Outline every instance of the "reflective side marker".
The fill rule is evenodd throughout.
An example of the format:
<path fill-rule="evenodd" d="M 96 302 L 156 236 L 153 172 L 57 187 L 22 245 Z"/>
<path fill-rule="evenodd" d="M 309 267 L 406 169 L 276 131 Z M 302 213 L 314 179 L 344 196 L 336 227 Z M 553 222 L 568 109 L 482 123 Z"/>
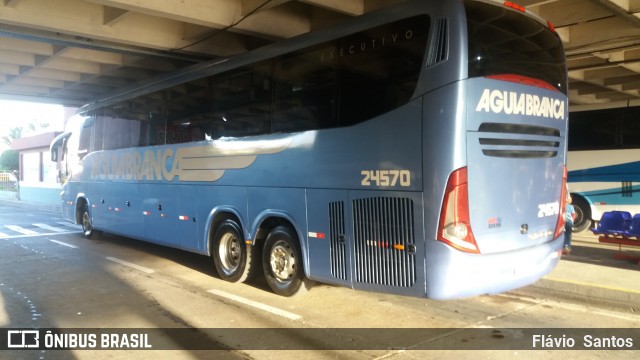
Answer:
<path fill-rule="evenodd" d="M 325 234 L 323 233 L 312 232 L 308 232 L 308 236 L 311 238 L 325 239 Z"/>

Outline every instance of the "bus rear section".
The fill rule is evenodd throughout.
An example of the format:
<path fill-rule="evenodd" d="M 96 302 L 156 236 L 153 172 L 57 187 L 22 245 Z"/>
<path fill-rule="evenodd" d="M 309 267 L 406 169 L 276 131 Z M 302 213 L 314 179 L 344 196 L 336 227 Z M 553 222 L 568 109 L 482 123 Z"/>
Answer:
<path fill-rule="evenodd" d="M 449 151 L 459 153 L 443 186 L 442 205 L 434 241 L 427 242 L 427 296 L 434 298 L 455 298 L 481 293 L 498 293 L 533 283 L 554 268 L 559 259 L 564 240 L 564 218 L 566 191 L 566 143 L 568 112 L 566 89 L 566 71 L 561 41 L 548 24 L 532 16 L 527 16 L 522 8 L 514 9 L 490 5 L 485 2 L 465 2 L 467 15 L 469 78 L 454 86 L 457 93 L 466 94 L 463 110 L 456 115 L 457 136 Z"/>

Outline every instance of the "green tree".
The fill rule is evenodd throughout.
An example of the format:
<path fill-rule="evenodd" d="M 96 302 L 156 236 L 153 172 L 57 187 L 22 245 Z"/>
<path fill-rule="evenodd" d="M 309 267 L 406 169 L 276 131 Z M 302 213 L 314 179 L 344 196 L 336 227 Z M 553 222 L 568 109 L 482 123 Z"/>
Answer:
<path fill-rule="evenodd" d="M 19 164 L 19 155 L 17 151 L 11 149 L 7 149 L 0 154 L 0 171 L 9 171 L 14 174 L 18 174 Z"/>

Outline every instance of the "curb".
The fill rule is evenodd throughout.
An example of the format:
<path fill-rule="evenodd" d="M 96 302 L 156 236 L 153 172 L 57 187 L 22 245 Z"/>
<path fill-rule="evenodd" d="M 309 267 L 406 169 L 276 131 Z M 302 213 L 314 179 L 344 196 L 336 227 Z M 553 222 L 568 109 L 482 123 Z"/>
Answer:
<path fill-rule="evenodd" d="M 605 286 L 601 285 L 582 282 L 565 280 L 546 277 L 533 284 L 526 287 L 511 291 L 511 293 L 518 295 L 536 298 L 543 298 L 561 301 L 568 301 L 590 306 L 597 306 L 625 312 L 640 313 L 640 291 Z"/>
<path fill-rule="evenodd" d="M 56 214 L 61 214 L 62 209 L 61 205 L 53 204 L 45 204 L 25 202 L 17 200 L 0 199 L 0 205 L 5 206 L 10 206 L 19 208 L 24 209 L 28 209 L 34 211 L 44 212 Z"/>

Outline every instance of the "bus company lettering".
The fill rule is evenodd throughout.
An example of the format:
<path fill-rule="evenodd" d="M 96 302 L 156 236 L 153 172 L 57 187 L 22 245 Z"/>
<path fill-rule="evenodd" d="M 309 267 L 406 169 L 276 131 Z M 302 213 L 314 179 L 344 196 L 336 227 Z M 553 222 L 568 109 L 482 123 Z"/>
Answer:
<path fill-rule="evenodd" d="M 94 180 L 121 180 L 172 181 L 209 182 L 219 180 L 224 174 L 226 170 L 241 169 L 248 167 L 256 160 L 258 155 L 276 154 L 290 147 L 294 137 L 288 137 L 263 140 L 241 141 L 221 141 L 200 146 L 187 146 L 166 148 L 151 148 L 144 150 L 137 149 L 95 152 L 84 158 L 85 165 L 90 171 L 90 178 Z"/>
<path fill-rule="evenodd" d="M 252 164 L 256 159 L 256 155 L 227 155 L 207 153 L 208 147 L 193 147 L 187 148 L 147 150 L 143 152 L 137 151 L 115 152 L 101 152 L 95 153 L 85 159 L 91 167 L 90 178 L 96 180 L 125 180 L 172 181 L 176 178 L 180 181 L 197 181 L 202 182 L 219 180 L 224 174 L 225 170 L 245 168 Z"/>
<path fill-rule="evenodd" d="M 476 112 L 491 112 L 499 114 L 502 113 L 510 115 L 523 115 L 550 118 L 552 119 L 565 120 L 565 102 L 561 100 L 543 96 L 498 90 L 485 89 L 480 99 L 476 108 Z"/>

